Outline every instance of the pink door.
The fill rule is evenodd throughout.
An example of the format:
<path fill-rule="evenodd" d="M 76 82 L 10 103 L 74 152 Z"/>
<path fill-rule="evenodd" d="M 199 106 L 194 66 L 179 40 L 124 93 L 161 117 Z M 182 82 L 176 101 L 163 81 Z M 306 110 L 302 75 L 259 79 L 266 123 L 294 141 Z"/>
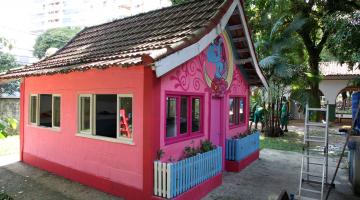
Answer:
<path fill-rule="evenodd" d="M 211 116 L 210 135 L 210 139 L 215 145 L 220 146 L 222 145 L 220 141 L 221 135 L 221 99 L 212 99 L 211 104 Z"/>

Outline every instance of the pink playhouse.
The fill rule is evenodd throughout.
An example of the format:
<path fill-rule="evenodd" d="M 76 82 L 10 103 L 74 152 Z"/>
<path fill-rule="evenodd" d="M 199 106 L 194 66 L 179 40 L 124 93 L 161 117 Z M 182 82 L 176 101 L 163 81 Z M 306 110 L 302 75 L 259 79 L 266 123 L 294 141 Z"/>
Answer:
<path fill-rule="evenodd" d="M 248 132 L 250 86 L 268 86 L 259 67 L 247 24 L 241 0 L 199 0 L 146 13 L 86 28 L 79 33 L 60 50 L 32 65 L 10 70 L 0 75 L 1 83 L 21 78 L 21 158 L 23 162 L 112 194 L 129 199 L 159 199 L 163 198 L 198 199 L 222 183 L 222 170 L 239 171 L 258 158 L 259 154 L 258 142 L 259 138 L 258 132 L 245 137 L 240 137 Z"/>

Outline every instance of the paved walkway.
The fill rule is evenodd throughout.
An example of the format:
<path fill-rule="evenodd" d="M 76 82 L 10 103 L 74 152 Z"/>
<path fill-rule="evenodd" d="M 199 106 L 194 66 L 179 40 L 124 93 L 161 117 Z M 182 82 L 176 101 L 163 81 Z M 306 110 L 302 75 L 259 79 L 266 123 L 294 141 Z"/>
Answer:
<path fill-rule="evenodd" d="M 255 162 L 240 173 L 225 173 L 223 178 L 224 182 L 222 186 L 219 187 L 208 195 L 204 200 L 276 200 L 282 189 L 286 189 L 290 193 L 297 193 L 298 189 L 299 181 L 301 158 L 301 154 L 293 152 L 265 149 L 261 151 L 260 160 Z M 347 178 L 347 169 L 341 169 L 338 174 L 335 184 L 336 184 L 336 189 L 332 191 L 329 200 L 360 200 L 360 198 L 352 195 L 351 186 Z M 334 167 L 331 167 L 329 176 L 333 176 Z M 336 166 L 334 160 L 329 164 L 332 166 Z"/>
<path fill-rule="evenodd" d="M 241 172 L 239 173 L 225 173 L 223 185 L 219 187 L 208 195 L 204 200 L 269 200 L 276 199 L 281 190 L 285 189 L 290 193 L 296 193 L 298 188 L 299 181 L 300 163 L 301 154 L 297 153 L 284 151 L 265 149 L 261 151 L 260 159 Z M 103 193 L 99 191 L 52 174 L 19 162 L 0 167 L 0 191 L 4 191 L 16 199 L 25 200 L 94 200 L 98 199 L 103 200 L 115 200 L 119 198 Z M 352 195 L 350 183 L 347 180 L 347 170 L 341 169 L 336 182 L 336 189 L 331 193 L 330 200 L 360 200 Z M 335 167 L 335 161 L 329 164 Z M 330 174 L 332 177 L 333 169 Z"/>

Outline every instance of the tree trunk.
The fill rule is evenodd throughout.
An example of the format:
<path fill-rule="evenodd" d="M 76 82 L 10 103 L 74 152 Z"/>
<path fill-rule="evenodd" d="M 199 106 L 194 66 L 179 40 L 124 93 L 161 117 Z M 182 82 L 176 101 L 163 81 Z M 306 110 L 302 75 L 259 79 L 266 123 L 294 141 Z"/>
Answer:
<path fill-rule="evenodd" d="M 320 75 L 319 70 L 319 64 L 320 58 L 319 53 L 315 52 L 309 52 L 309 64 L 311 75 L 314 77 L 311 77 L 310 82 L 310 93 L 309 106 L 315 108 L 319 108 L 320 106 L 320 101 L 319 80 Z"/>

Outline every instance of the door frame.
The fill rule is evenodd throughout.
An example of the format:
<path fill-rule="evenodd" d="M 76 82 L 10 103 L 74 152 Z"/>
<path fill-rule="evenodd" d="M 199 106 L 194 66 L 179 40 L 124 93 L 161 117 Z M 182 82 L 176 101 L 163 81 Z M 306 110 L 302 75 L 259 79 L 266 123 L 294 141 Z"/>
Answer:
<path fill-rule="evenodd" d="M 213 97 L 212 93 L 209 93 L 209 110 L 208 127 L 209 133 L 208 137 L 211 142 L 211 127 L 212 109 L 212 103 L 213 99 L 219 99 L 220 101 L 220 112 L 220 122 L 219 120 L 220 125 L 219 146 L 222 147 L 222 158 L 223 156 L 222 162 L 223 170 L 225 166 L 225 149 L 226 151 L 225 145 L 226 133 L 225 118 L 226 104 L 224 103 L 226 99 L 226 96 L 222 97 Z"/>

